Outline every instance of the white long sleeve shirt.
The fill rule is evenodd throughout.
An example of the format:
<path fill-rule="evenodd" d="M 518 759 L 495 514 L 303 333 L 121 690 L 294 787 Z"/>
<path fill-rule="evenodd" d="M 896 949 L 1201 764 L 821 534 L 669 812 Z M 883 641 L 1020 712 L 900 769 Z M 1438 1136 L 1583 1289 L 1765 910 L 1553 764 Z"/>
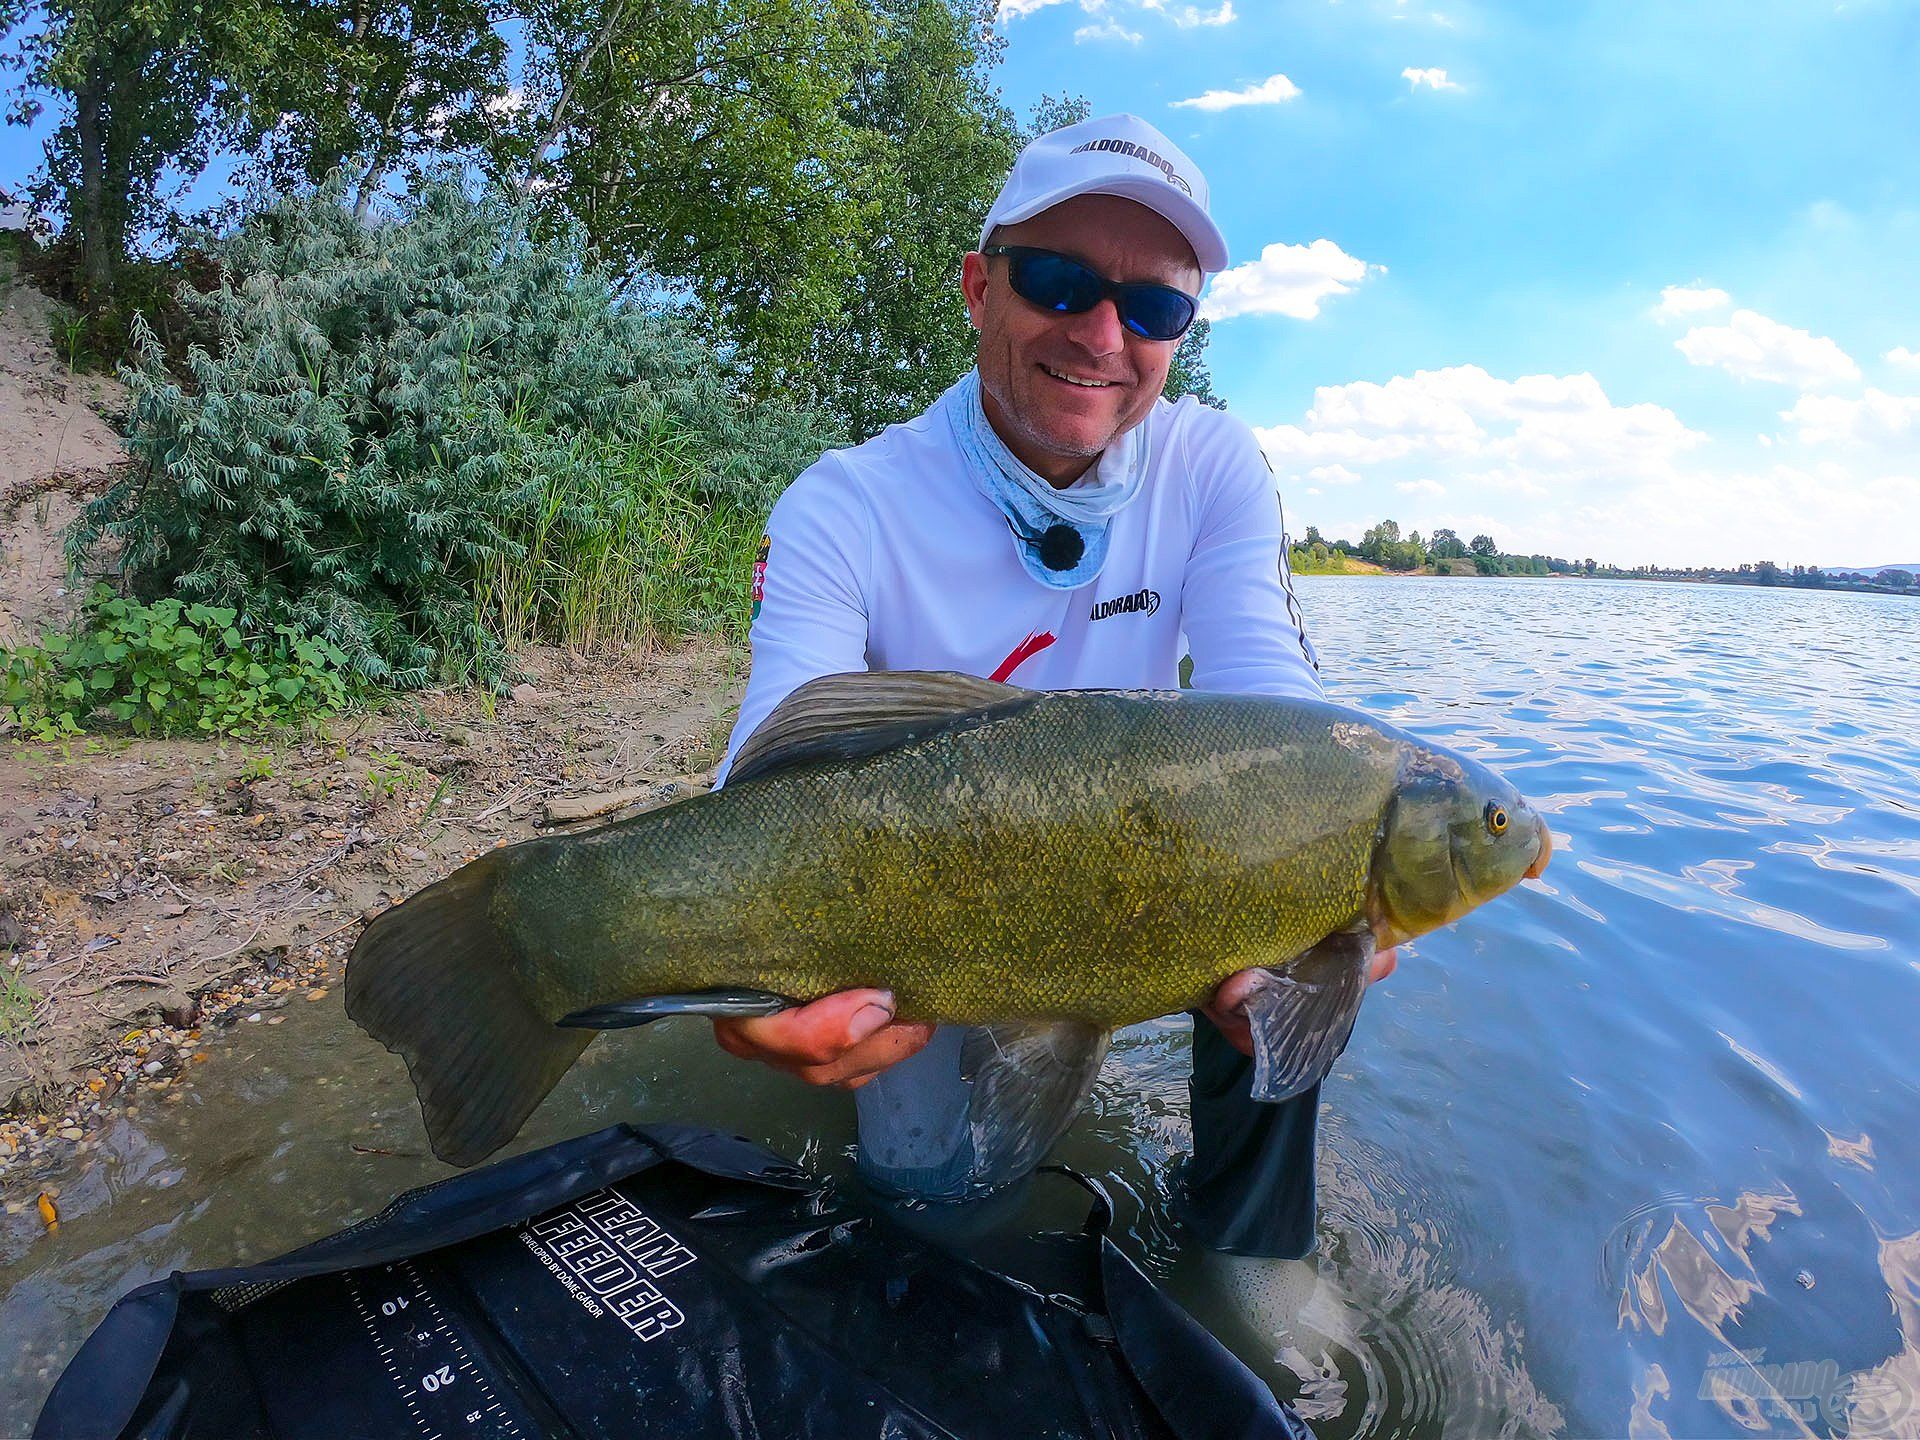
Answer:
<path fill-rule="evenodd" d="M 1175 687 L 1184 643 L 1193 660 L 1193 688 L 1318 698 L 1322 687 L 1287 567 L 1281 506 L 1270 469 L 1246 425 L 1189 398 L 1157 404 L 1140 425 L 1150 456 L 1139 496 L 1111 520 L 1108 559 L 1098 579 L 1071 592 L 1044 586 L 1024 570 L 1003 512 L 976 487 L 953 441 L 943 399 L 920 416 L 853 448 L 829 452 L 794 481 L 774 507 L 756 571 L 751 673 L 721 778 L 741 745 L 789 692 L 820 675 L 865 670 L 950 670 L 1037 689 Z"/>

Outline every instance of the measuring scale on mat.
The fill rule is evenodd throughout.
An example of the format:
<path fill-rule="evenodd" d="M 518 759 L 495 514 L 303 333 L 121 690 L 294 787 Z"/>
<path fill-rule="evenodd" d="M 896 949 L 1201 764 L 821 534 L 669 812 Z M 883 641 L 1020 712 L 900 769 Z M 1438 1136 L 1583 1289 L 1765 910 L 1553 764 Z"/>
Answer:
<path fill-rule="evenodd" d="M 507 1408 L 435 1300 L 412 1260 L 341 1276 L 360 1319 L 380 1355 L 385 1370 L 419 1430 L 424 1437 L 485 1436 L 526 1440 L 531 1435 Z"/>

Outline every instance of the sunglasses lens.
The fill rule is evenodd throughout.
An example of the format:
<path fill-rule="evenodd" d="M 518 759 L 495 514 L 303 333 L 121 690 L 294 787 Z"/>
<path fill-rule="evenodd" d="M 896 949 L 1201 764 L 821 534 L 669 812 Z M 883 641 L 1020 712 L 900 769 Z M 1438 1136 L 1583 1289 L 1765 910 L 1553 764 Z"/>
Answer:
<path fill-rule="evenodd" d="M 1196 304 L 1192 297 L 1170 287 L 1142 286 L 1127 291 L 1122 298 L 1121 317 L 1129 329 L 1145 338 L 1157 340 L 1170 340 L 1183 334 L 1196 314 Z"/>
<path fill-rule="evenodd" d="M 1197 302 L 1192 297 L 1172 287 L 1150 284 L 1111 287 L 1097 272 L 1066 256 L 1035 250 L 1009 252 L 1011 285 L 1016 294 L 1033 304 L 1058 313 L 1080 314 L 1094 307 L 1113 289 L 1122 323 L 1135 334 L 1158 341 L 1172 340 L 1184 333 L 1197 314 Z"/>
<path fill-rule="evenodd" d="M 1010 275 L 1015 291 L 1030 302 L 1060 313 L 1080 313 L 1092 308 L 1101 299 L 1102 289 L 1099 276 L 1068 257 L 1049 254 L 1028 254 L 1016 257 Z"/>

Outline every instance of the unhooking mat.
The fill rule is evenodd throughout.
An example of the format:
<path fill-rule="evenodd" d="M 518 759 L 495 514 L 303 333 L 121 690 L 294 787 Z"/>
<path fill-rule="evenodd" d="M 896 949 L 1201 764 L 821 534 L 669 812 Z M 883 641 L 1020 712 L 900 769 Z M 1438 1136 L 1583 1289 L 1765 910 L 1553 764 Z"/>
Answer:
<path fill-rule="evenodd" d="M 923 1243 L 884 1215 L 807 1176 L 765 1148 L 699 1128 L 615 1126 L 410 1192 L 373 1219 L 263 1265 L 179 1274 L 137 1289 L 117 1303 L 58 1380 L 37 1423 L 36 1440 L 143 1436 L 143 1440 L 572 1437 L 775 1437 L 779 1440 L 1130 1437 L 1311 1439 L 1305 1425 L 1235 1358 L 1154 1286 L 1105 1234 L 1111 1211 L 1097 1188 L 1072 1287 L 1045 1293 Z"/>

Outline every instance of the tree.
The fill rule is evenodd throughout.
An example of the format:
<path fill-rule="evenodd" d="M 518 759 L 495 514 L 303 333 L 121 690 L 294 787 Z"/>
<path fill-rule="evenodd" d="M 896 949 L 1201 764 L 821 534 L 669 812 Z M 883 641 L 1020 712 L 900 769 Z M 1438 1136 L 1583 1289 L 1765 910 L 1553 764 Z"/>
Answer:
<path fill-rule="evenodd" d="M 1226 401 L 1213 393 L 1209 368 L 1204 360 L 1204 351 L 1209 339 L 1210 322 L 1199 318 L 1181 340 L 1173 355 L 1163 387 L 1163 396 L 1172 401 L 1191 393 L 1201 404 L 1217 410 L 1226 410 Z"/>
<path fill-rule="evenodd" d="M 1304 543 L 1309 546 L 1324 546 L 1325 542 L 1323 537 L 1317 526 L 1309 524 L 1306 529 Z"/>
<path fill-rule="evenodd" d="M 514 108 L 505 71 L 506 43 L 495 26 L 507 13 L 498 0 L 277 0 L 289 37 L 254 83 L 253 109 L 262 117 L 249 142 L 258 176 L 276 189 L 322 182 L 344 163 L 353 165 L 355 214 L 363 217 L 394 171 L 417 183 L 423 165 L 440 156 L 477 154 L 491 142 L 497 120 Z"/>
<path fill-rule="evenodd" d="M 1758 584 L 1765 586 L 1772 586 L 1778 583 L 1780 574 L 1779 567 L 1770 560 L 1763 560 L 1754 566 L 1754 574 Z"/>
<path fill-rule="evenodd" d="M 1440 528 L 1435 530 L 1428 545 L 1429 553 L 1436 559 L 1448 559 L 1463 558 L 1467 556 L 1468 550 L 1455 531 L 1449 528 Z"/>
<path fill-rule="evenodd" d="M 1880 583 L 1899 589 L 1909 588 L 1916 582 L 1913 574 L 1903 569 L 1890 569 L 1881 570 L 1877 577 Z"/>
<path fill-rule="evenodd" d="M 974 0 L 586 0 L 529 0 L 524 104 L 504 121 L 491 165 L 555 214 L 578 222 L 602 259 L 638 287 L 687 295 L 716 334 L 735 344 L 760 394 L 815 394 L 860 435 L 921 408 L 971 362 L 972 349 L 955 278 L 960 254 L 977 243 L 981 219 L 1016 152 L 1019 130 L 987 80 L 999 41 Z"/>
<path fill-rule="evenodd" d="M 119 267 L 140 234 L 169 216 L 169 178 L 183 183 L 202 172 L 216 138 L 234 119 L 239 98 L 285 30 L 268 0 L 0 0 L 0 37 L 15 39 L 17 48 L 0 61 L 21 75 L 6 116 L 9 123 L 32 124 L 52 95 L 62 114 L 43 146 L 47 165 L 35 189 L 36 197 L 62 218 L 80 256 L 82 302 L 92 306 L 109 299 Z M 22 28 L 37 20 L 42 27 L 25 35 Z"/>
<path fill-rule="evenodd" d="M 1364 531 L 1358 551 L 1366 559 L 1377 564 L 1385 564 L 1389 547 L 1401 544 L 1401 532 L 1397 521 L 1389 519 L 1378 523 Z"/>
<path fill-rule="evenodd" d="M 1499 554 L 1498 547 L 1490 535 L 1483 534 L 1474 536 L 1469 547 L 1471 554 L 1477 557 L 1493 557 Z"/>
<path fill-rule="evenodd" d="M 1058 96 L 1044 94 L 1033 107 L 1029 123 L 1022 136 L 1022 144 L 1092 117 L 1091 103 L 1083 96 L 1064 92 Z"/>

